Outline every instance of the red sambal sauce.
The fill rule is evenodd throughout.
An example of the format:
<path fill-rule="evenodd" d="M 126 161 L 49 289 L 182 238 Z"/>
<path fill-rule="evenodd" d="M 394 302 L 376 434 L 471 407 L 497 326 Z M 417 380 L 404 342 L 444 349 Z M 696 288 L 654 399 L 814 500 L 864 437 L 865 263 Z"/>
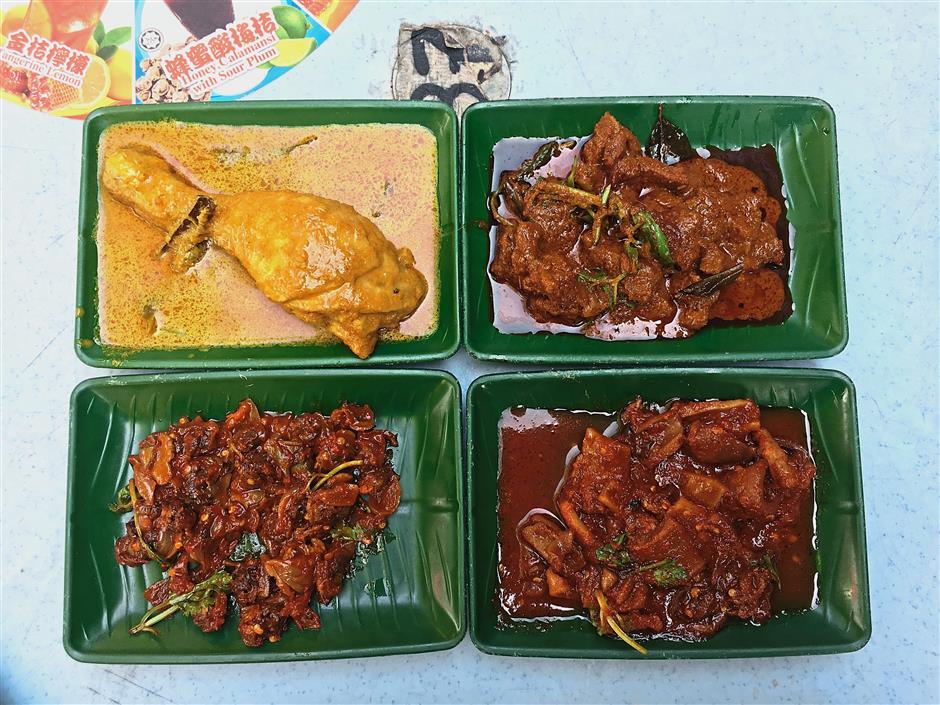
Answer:
<path fill-rule="evenodd" d="M 399 503 L 402 491 L 390 460 L 397 435 L 376 427 L 371 407 L 345 403 L 326 416 L 319 413 L 289 414 L 260 413 L 252 400 L 245 400 L 221 421 L 184 418 L 166 430 L 150 434 L 129 459 L 134 474 L 111 509 L 132 514 L 115 546 L 116 561 L 131 567 L 157 561 L 167 576 L 148 587 L 144 595 L 153 606 L 130 632 L 155 631 L 153 625 L 181 610 L 204 632 L 218 631 L 225 621 L 231 597 L 239 612 L 239 633 L 248 647 L 278 641 L 292 620 L 300 629 L 320 627 L 319 615 L 311 606 L 313 599 L 326 605 L 339 593 L 359 548 L 372 546 Z"/>
<path fill-rule="evenodd" d="M 810 455 L 807 416 L 797 409 L 758 407 L 747 399 L 734 402 L 675 402 L 661 407 L 636 401 L 618 415 L 599 412 L 515 408 L 504 411 L 500 422 L 499 517 L 499 557 L 496 602 L 502 621 L 588 617 L 607 635 L 610 618 L 634 635 L 700 639 L 713 635 L 733 616 L 762 623 L 774 612 L 810 609 L 815 597 L 813 462 Z M 676 513 L 684 510 L 700 517 L 723 541 L 696 541 L 694 526 Z M 768 453 L 779 466 L 781 487 L 764 456 Z M 706 404 L 737 404 L 742 406 L 707 410 Z M 693 603 L 688 614 L 675 609 L 684 600 Z M 616 468 L 607 477 L 597 476 L 604 465 Z M 637 492 L 637 481 L 647 483 L 651 491 Z M 747 589 L 733 587 L 743 581 Z"/>

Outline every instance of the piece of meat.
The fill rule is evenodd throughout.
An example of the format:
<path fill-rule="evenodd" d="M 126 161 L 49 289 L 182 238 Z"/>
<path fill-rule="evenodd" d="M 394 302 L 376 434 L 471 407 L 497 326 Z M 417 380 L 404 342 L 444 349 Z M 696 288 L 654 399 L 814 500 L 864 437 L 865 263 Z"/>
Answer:
<path fill-rule="evenodd" d="M 171 594 L 168 577 L 154 583 L 144 590 L 144 595 L 146 600 L 153 605 L 158 605 L 168 600 Z"/>
<path fill-rule="evenodd" d="M 768 468 L 767 463 L 761 459 L 750 465 L 735 468 L 733 472 L 727 475 L 727 483 L 732 495 L 742 508 L 755 515 L 762 516 L 772 513 L 772 506 L 767 503 L 765 496 L 765 479 Z"/>
<path fill-rule="evenodd" d="M 321 489 L 311 495 L 310 501 L 315 503 L 319 502 L 325 505 L 339 507 L 350 507 L 354 505 L 359 495 L 359 488 L 356 484 L 350 483 L 344 483 L 340 484 L 333 484 L 327 487 Z"/>
<path fill-rule="evenodd" d="M 641 155 L 641 145 L 635 135 L 620 124 L 610 113 L 606 112 L 596 124 L 591 138 L 585 143 L 581 153 L 582 162 L 587 165 L 599 165 L 609 170 L 620 160 L 626 156 Z"/>
<path fill-rule="evenodd" d="M 126 531 L 125 535 L 119 538 L 115 544 L 115 557 L 117 562 L 123 565 L 130 566 L 138 566 L 146 564 L 153 559 L 141 542 L 139 538 L 133 521 L 130 521 L 125 524 Z"/>
<path fill-rule="evenodd" d="M 785 488 L 791 488 L 796 486 L 798 478 L 794 469 L 790 464 L 785 451 L 778 445 L 773 437 L 764 429 L 759 429 L 755 434 L 760 452 L 767 464 L 773 476 L 775 482 Z"/>
<path fill-rule="evenodd" d="M 389 516 L 398 508 L 401 498 L 401 491 L 400 482 L 398 476 L 393 473 L 389 473 L 389 476 L 383 485 L 369 493 L 367 505 L 372 513 L 381 517 L 385 517 Z"/>
<path fill-rule="evenodd" d="M 648 448 L 642 459 L 643 464 L 648 468 L 655 468 L 667 458 L 681 449 L 685 442 L 684 430 L 677 414 L 669 412 L 651 417 L 635 429 L 639 446 Z"/>
<path fill-rule="evenodd" d="M 612 183 L 616 186 L 627 186 L 637 193 L 645 189 L 656 187 L 669 190 L 688 189 L 689 181 L 683 162 L 673 166 L 668 166 L 655 159 L 638 155 L 627 157 L 617 162 L 612 171 Z"/>
<path fill-rule="evenodd" d="M 711 308 L 711 318 L 724 320 L 763 320 L 776 314 L 782 307 L 785 296 L 784 284 L 776 272 L 764 269 L 757 272 L 743 274 L 721 289 L 718 298 Z"/>
<path fill-rule="evenodd" d="M 563 501 L 576 500 L 581 509 L 587 512 L 600 513 L 605 510 L 600 496 L 611 492 L 613 487 L 626 485 L 633 462 L 629 448 L 613 439 L 609 438 L 593 429 L 588 429 L 583 439 L 581 452 L 573 462 L 564 493 L 560 493 L 559 510 Z"/>
<path fill-rule="evenodd" d="M 318 601 L 322 604 L 327 604 L 340 592 L 349 565 L 356 553 L 357 544 L 351 541 L 347 541 L 334 544 L 321 559 L 316 562 L 313 575 L 314 575 L 315 587 Z"/>
<path fill-rule="evenodd" d="M 574 505 L 569 501 L 565 499 L 558 500 L 558 508 L 562 518 L 570 530 L 577 538 L 580 544 L 589 548 L 595 547 L 600 543 L 594 533 L 580 517 Z"/>
<path fill-rule="evenodd" d="M 750 407 L 756 409 L 757 408 L 752 401 L 744 399 L 736 399 L 734 400 L 718 400 L 687 402 L 680 402 L 675 404 L 670 408 L 675 410 L 683 419 L 688 419 L 700 416 L 704 414 L 727 412 Z"/>
<path fill-rule="evenodd" d="M 535 513 L 519 530 L 520 538 L 543 558 L 553 570 L 562 575 L 568 575 L 580 569 L 585 563 L 580 551 L 576 549 L 572 535 L 543 515 Z"/>
<path fill-rule="evenodd" d="M 569 600 L 577 599 L 578 594 L 576 588 L 564 577 L 550 568 L 546 570 L 546 577 L 547 591 L 550 596 L 557 598 Z"/>
<path fill-rule="evenodd" d="M 248 647 L 259 647 L 267 641 L 275 642 L 279 640 L 281 635 L 288 625 L 288 619 L 280 614 L 280 605 L 264 602 L 252 604 L 242 608 L 238 628 L 243 641 Z"/>
<path fill-rule="evenodd" d="M 257 559 L 246 559 L 237 566 L 234 572 L 231 587 L 233 596 L 240 608 L 265 599 L 270 595 L 271 587 L 271 578 L 265 571 Z"/>
<path fill-rule="evenodd" d="M 713 477 L 694 472 L 682 472 L 679 485 L 682 494 L 697 503 L 709 508 L 715 508 L 721 501 L 727 490 L 721 482 Z"/>
<path fill-rule="evenodd" d="M 622 287 L 625 298 L 634 305 L 634 314 L 645 319 L 667 321 L 675 316 L 676 309 L 668 289 L 664 272 L 660 264 L 654 260 L 645 258 L 640 260 L 635 273 L 623 280 Z"/>
<path fill-rule="evenodd" d="M 489 270 L 496 281 L 510 285 L 525 297 L 527 311 L 538 321 L 575 325 L 598 316 L 606 310 L 608 302 L 601 288 L 592 286 L 578 278 L 585 270 L 574 254 L 567 249 L 552 246 L 550 237 L 542 226 L 533 221 L 523 221 L 511 226 L 499 225 L 494 259 Z"/>
<path fill-rule="evenodd" d="M 705 566 L 705 559 L 695 547 L 695 541 L 681 525 L 668 515 L 663 521 L 655 534 L 645 541 L 630 544 L 631 553 L 635 560 L 645 563 L 652 563 L 665 559 L 673 559 L 691 574 L 698 572 Z"/>
<path fill-rule="evenodd" d="M 765 460 L 776 483 L 785 489 L 793 489 L 799 487 L 801 479 L 796 469 L 790 462 L 786 453 L 765 429 L 760 429 L 755 433 L 761 455 Z"/>
<path fill-rule="evenodd" d="M 738 464 L 751 460 L 756 454 L 756 450 L 750 445 L 736 438 L 721 426 L 716 424 L 708 424 L 696 419 L 690 424 L 686 440 L 691 455 L 701 462 L 716 465 L 733 463 Z"/>

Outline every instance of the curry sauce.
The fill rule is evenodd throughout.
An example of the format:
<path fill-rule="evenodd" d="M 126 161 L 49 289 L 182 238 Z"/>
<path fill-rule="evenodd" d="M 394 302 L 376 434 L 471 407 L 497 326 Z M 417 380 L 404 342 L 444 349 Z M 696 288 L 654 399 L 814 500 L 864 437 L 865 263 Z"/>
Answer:
<path fill-rule="evenodd" d="M 254 191 L 290 191 L 310 193 L 347 204 L 374 223 L 396 247 L 411 249 L 416 267 L 427 279 L 428 293 L 420 307 L 396 330 L 384 331 L 382 339 L 412 339 L 428 336 L 437 326 L 438 294 L 437 267 L 439 228 L 436 194 L 437 156 L 435 138 L 429 130 L 415 125 L 334 125 L 311 127 L 216 126 L 166 121 L 119 124 L 106 130 L 98 148 L 102 158 L 124 147 L 145 148 L 158 154 L 193 185 L 209 194 Z M 100 340 L 105 345 L 137 349 L 254 345 L 275 343 L 328 342 L 334 339 L 323 327 L 306 323 L 266 297 L 235 257 L 213 246 L 197 264 L 185 272 L 174 271 L 168 257 L 161 256 L 167 234 L 149 224 L 101 188 L 99 224 L 97 228 Z"/>

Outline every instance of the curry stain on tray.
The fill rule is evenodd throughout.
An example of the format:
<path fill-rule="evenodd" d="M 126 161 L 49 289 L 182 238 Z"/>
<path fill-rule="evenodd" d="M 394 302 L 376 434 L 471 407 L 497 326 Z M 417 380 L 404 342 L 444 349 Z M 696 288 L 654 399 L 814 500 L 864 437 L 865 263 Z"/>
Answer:
<path fill-rule="evenodd" d="M 370 124 L 304 127 L 222 126 L 165 121 L 118 124 L 105 131 L 99 145 L 99 156 L 126 146 L 147 146 L 184 167 L 187 176 L 210 192 L 236 193 L 248 190 L 286 190 L 311 193 L 348 204 L 375 223 L 395 246 L 409 248 L 428 283 L 428 295 L 414 314 L 395 331 L 383 331 L 381 340 L 418 339 L 431 334 L 436 329 L 439 293 L 437 270 L 439 220 L 436 197 L 437 152 L 434 134 L 422 126 Z M 183 275 L 173 271 L 167 259 L 156 256 L 165 242 L 165 233 L 143 221 L 102 189 L 99 196 L 100 216 L 97 228 L 100 343 L 115 347 L 140 349 L 332 342 L 333 335 L 302 321 L 265 297 L 239 263 L 221 249 L 212 247 L 197 265 Z"/>

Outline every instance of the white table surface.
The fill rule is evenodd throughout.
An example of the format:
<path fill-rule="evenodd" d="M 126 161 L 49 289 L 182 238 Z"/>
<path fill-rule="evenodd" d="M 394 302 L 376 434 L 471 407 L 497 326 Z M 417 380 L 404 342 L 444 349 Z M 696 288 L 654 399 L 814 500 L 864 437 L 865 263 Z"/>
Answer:
<path fill-rule="evenodd" d="M 504 33 L 513 62 L 513 97 L 685 94 L 750 94 L 820 96 L 836 111 L 851 339 L 845 352 L 830 360 L 806 363 L 845 370 L 858 385 L 874 636 L 861 652 L 835 656 L 722 661 L 626 662 L 502 658 L 479 653 L 467 637 L 453 651 L 362 660 L 238 666 L 97 666 L 73 662 L 61 645 L 63 540 L 69 392 L 78 381 L 101 373 L 81 365 L 72 352 L 77 210 L 81 124 L 2 105 L 2 562 L 2 670 L 0 702 L 299 702 L 303 701 L 452 702 L 938 702 L 938 52 L 937 4 L 831 5 L 628 4 L 363 2 L 330 40 L 299 68 L 255 95 L 256 99 L 387 98 L 399 23 L 456 20 Z M 503 368 L 476 362 L 462 352 L 440 365 L 458 375 L 464 388 L 477 375 Z"/>

